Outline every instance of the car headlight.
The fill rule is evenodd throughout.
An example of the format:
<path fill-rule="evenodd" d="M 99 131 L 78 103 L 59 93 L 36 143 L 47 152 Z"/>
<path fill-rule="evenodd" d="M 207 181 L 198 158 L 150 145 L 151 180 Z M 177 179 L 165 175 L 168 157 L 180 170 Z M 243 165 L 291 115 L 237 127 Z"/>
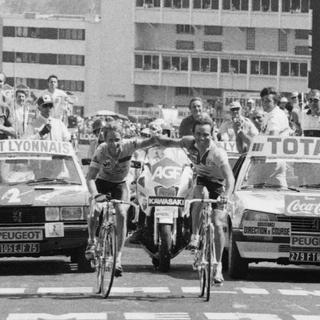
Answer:
<path fill-rule="evenodd" d="M 61 210 L 61 219 L 64 220 L 83 220 L 83 216 L 84 218 L 82 207 L 62 207 Z"/>
<path fill-rule="evenodd" d="M 244 221 L 262 221 L 266 222 L 273 221 L 277 221 L 277 218 L 275 214 L 262 212 L 256 211 L 246 210 L 243 214 L 241 225 L 242 225 Z"/>
<path fill-rule="evenodd" d="M 45 210 L 45 217 L 46 221 L 58 221 L 60 220 L 59 207 L 46 207 Z"/>

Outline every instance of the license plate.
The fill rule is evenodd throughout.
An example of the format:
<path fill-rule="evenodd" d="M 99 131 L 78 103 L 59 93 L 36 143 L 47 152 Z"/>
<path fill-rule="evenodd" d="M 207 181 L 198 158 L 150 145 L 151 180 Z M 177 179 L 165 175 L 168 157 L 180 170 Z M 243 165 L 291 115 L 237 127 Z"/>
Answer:
<path fill-rule="evenodd" d="M 24 253 L 39 253 L 40 251 L 40 244 L 38 243 L 1 243 L 0 246 L 0 254 L 5 254 Z"/>
<path fill-rule="evenodd" d="M 289 260 L 293 262 L 301 262 L 320 263 L 320 252 L 312 251 L 290 251 L 289 254 Z"/>
<path fill-rule="evenodd" d="M 160 223 L 173 223 L 173 218 L 178 217 L 178 208 L 176 207 L 155 207 L 155 217 L 158 218 Z"/>

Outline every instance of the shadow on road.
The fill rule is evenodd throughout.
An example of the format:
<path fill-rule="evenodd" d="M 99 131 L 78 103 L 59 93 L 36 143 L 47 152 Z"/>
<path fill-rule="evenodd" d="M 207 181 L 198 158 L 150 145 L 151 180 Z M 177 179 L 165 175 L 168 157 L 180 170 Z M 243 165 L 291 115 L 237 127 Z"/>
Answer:
<path fill-rule="evenodd" d="M 0 276 L 25 275 L 54 275 L 68 273 L 72 273 L 77 272 L 77 265 L 61 260 L 41 260 L 33 259 L 35 260 L 20 259 L 15 260 L 5 260 L 7 261 L 0 260 Z"/>

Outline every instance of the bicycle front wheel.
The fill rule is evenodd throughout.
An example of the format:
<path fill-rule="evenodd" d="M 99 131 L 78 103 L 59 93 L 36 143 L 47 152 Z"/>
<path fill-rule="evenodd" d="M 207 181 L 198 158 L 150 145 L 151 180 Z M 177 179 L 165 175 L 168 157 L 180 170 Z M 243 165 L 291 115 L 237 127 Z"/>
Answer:
<path fill-rule="evenodd" d="M 100 260 L 99 262 L 100 268 L 98 271 L 98 280 L 100 287 L 100 292 L 102 297 L 106 298 L 109 296 L 112 286 L 114 278 L 116 261 L 117 251 L 116 229 L 114 225 L 110 225 L 105 229 L 104 229 L 102 237 L 103 241 L 102 243 Z"/>
<path fill-rule="evenodd" d="M 197 254 L 197 258 L 196 256 L 198 269 L 199 274 L 200 286 L 200 297 L 203 297 L 205 293 L 206 285 L 206 280 L 205 261 L 205 255 L 206 241 L 205 232 L 201 232 L 200 239 L 199 248 L 196 254 Z"/>
<path fill-rule="evenodd" d="M 209 225 L 206 231 L 206 237 L 205 258 L 205 275 L 206 297 L 206 301 L 209 301 L 210 299 L 211 284 L 213 273 L 213 266 L 212 262 L 213 258 L 213 239 L 214 235 L 213 234 L 213 230 L 212 226 Z"/>

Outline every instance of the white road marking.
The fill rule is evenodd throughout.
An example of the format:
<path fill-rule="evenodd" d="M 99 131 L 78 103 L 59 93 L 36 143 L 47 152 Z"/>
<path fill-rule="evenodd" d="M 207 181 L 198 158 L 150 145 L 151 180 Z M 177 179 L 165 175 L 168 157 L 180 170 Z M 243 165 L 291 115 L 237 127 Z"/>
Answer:
<path fill-rule="evenodd" d="M 111 293 L 126 294 L 131 293 L 129 294 L 138 293 L 169 293 L 171 292 L 169 288 L 167 287 L 112 287 L 111 292 Z"/>
<path fill-rule="evenodd" d="M 39 287 L 37 291 L 38 294 L 84 294 L 93 293 L 94 291 L 95 290 L 91 287 Z"/>
<path fill-rule="evenodd" d="M 292 317 L 296 320 L 319 320 L 320 318 L 320 316 L 318 315 L 292 315 Z"/>
<path fill-rule="evenodd" d="M 191 293 L 200 294 L 200 288 L 198 287 L 181 287 L 182 292 L 185 293 Z M 211 293 L 232 294 L 237 294 L 237 292 L 235 291 L 231 291 L 215 290 L 210 290 Z"/>
<path fill-rule="evenodd" d="M 204 313 L 205 316 L 210 320 L 239 320 L 243 319 L 248 320 L 282 320 L 277 315 L 271 314 L 267 314 L 247 313 Z"/>
<path fill-rule="evenodd" d="M 189 320 L 191 319 L 188 313 L 124 313 L 124 316 L 126 320 Z"/>
<path fill-rule="evenodd" d="M 24 294 L 26 289 L 27 288 L 0 288 L 0 295 L 9 295 Z"/>
<path fill-rule="evenodd" d="M 279 292 L 283 295 L 300 296 L 308 296 L 310 294 L 309 291 L 303 290 L 287 289 L 278 289 Z"/>
<path fill-rule="evenodd" d="M 243 293 L 248 294 L 253 294 L 266 295 L 270 293 L 265 289 L 259 288 L 258 288 L 239 288 Z"/>
<path fill-rule="evenodd" d="M 55 315 L 43 313 L 22 313 L 20 314 L 16 313 L 12 313 L 14 314 L 9 314 L 9 315 L 6 320 L 106 320 L 108 319 L 107 314 L 108 313 L 71 313 L 60 315 Z"/>

